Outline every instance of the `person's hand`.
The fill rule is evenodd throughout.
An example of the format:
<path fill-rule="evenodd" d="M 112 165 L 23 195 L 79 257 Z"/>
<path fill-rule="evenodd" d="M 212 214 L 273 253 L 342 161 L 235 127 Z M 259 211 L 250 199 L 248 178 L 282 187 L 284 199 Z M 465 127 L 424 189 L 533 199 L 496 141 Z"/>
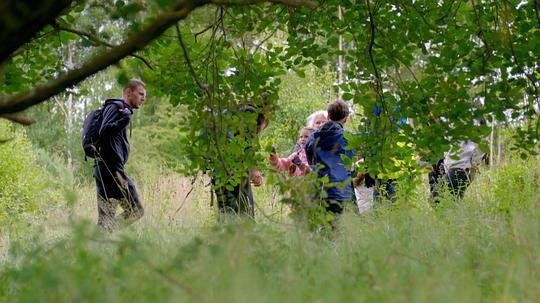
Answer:
<path fill-rule="evenodd" d="M 278 161 L 278 159 L 277 150 L 275 145 L 272 146 L 273 150 L 271 154 L 269 155 L 268 160 L 271 165 L 276 166 Z"/>
<path fill-rule="evenodd" d="M 297 153 L 294 158 L 291 161 L 294 165 L 299 166 L 303 165 L 302 164 L 302 161 Z"/>
<path fill-rule="evenodd" d="M 480 173 L 480 167 L 477 165 L 472 165 L 470 169 L 469 175 L 471 180 L 476 178 Z"/>
<path fill-rule="evenodd" d="M 258 187 L 262 185 L 263 183 L 263 178 L 261 172 L 258 170 L 255 169 L 251 171 L 251 182 L 252 182 L 254 186 Z"/>

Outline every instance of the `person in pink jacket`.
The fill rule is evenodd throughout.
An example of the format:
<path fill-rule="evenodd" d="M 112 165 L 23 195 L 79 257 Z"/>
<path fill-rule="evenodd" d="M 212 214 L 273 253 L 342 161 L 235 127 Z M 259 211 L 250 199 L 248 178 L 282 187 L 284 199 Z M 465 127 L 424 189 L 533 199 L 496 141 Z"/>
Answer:
<path fill-rule="evenodd" d="M 313 128 L 309 127 L 305 127 L 301 129 L 299 134 L 298 143 L 300 147 L 298 151 L 293 152 L 292 154 L 285 158 L 280 158 L 278 154 L 275 145 L 274 147 L 273 154 L 270 155 L 269 160 L 270 164 L 278 170 L 281 171 L 287 171 L 290 177 L 295 177 L 304 176 L 311 172 L 311 168 L 307 161 L 305 150 L 305 146 L 309 137 L 314 130 Z"/>

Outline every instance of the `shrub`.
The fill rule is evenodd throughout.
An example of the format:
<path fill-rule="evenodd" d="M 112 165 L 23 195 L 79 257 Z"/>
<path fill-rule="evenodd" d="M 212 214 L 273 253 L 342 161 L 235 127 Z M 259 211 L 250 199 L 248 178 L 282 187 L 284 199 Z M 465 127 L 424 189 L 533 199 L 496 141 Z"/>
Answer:
<path fill-rule="evenodd" d="M 9 123 L 5 121 L 0 121 L 0 139 L 6 141 L 0 145 L 0 223 L 10 217 L 16 216 L 24 212 L 32 210 L 35 206 L 36 197 L 38 194 L 40 186 L 40 171 L 37 165 L 35 154 L 24 130 L 19 128 L 14 127 Z"/>

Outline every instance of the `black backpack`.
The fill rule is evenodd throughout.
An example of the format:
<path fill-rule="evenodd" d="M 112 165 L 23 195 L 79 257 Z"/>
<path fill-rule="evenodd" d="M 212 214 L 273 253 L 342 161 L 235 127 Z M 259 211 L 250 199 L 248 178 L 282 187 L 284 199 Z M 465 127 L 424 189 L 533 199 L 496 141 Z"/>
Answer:
<path fill-rule="evenodd" d="M 109 99 L 101 106 L 103 107 L 97 109 L 90 112 L 85 119 L 83 124 L 82 139 L 82 146 L 86 157 L 92 158 L 96 158 L 99 152 L 99 147 L 100 141 L 99 132 L 103 121 L 103 111 L 108 105 L 113 104 L 120 108 L 124 108 L 124 104 L 122 100 L 114 99 Z"/>

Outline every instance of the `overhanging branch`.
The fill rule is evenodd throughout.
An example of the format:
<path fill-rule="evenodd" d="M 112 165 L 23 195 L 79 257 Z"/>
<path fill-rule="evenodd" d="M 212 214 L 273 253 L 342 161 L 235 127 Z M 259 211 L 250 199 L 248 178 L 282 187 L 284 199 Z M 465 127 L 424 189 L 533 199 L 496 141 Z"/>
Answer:
<path fill-rule="evenodd" d="M 68 32 L 72 33 L 85 38 L 94 42 L 97 44 L 105 46 L 112 48 L 116 46 L 109 43 L 100 39 L 96 36 L 90 33 L 75 29 L 63 26 L 56 23 L 53 26 L 56 30 Z M 143 57 L 139 55 L 133 54 L 129 55 L 140 60 L 149 68 L 153 70 L 153 68 L 147 60 Z"/>
<path fill-rule="evenodd" d="M 35 121 L 26 117 L 14 114 L 0 114 L 0 118 L 4 119 L 20 124 L 27 126 L 32 124 L 36 122 Z"/>
<path fill-rule="evenodd" d="M 183 19 L 194 9 L 207 3 L 204 1 L 181 1 L 173 10 L 162 14 L 156 17 L 155 21 L 141 31 L 134 34 L 130 37 L 122 44 L 112 48 L 107 52 L 96 57 L 77 69 L 72 70 L 59 76 L 59 77 L 40 86 L 29 92 L 11 96 L 4 96 L 0 97 L 0 114 L 7 113 L 14 113 L 40 103 L 61 92 L 67 87 L 77 84 L 86 78 L 118 62 L 125 57 L 143 48 L 167 29 L 176 22 Z"/>
<path fill-rule="evenodd" d="M 52 22 L 59 15 L 71 6 L 72 0 L 45 0 L 39 1 L 39 5 L 33 0 L 2 0 L 0 3 L 0 41 L 3 41 L 0 45 L 0 66 L 4 63 L 11 57 L 10 55 L 26 43 L 42 29 L 46 25 Z"/>
<path fill-rule="evenodd" d="M 141 50 L 152 41 L 177 22 L 187 17 L 191 11 L 198 7 L 208 4 L 235 6 L 240 6 L 253 5 L 265 2 L 277 4 L 281 4 L 293 7 L 307 7 L 314 8 L 318 6 L 317 2 L 306 0 L 243 0 L 239 1 L 229 0 L 186 0 L 178 2 L 169 12 L 163 13 L 157 16 L 152 23 L 142 30 L 132 35 L 123 43 L 92 59 L 79 68 L 69 71 L 50 81 L 28 92 L 10 96 L 0 96 L 0 114 L 15 113 L 43 102 L 49 98 L 61 92 L 66 88 L 74 85 L 82 81 L 88 77 L 106 68 L 111 65 L 118 63 L 123 58 Z"/>

